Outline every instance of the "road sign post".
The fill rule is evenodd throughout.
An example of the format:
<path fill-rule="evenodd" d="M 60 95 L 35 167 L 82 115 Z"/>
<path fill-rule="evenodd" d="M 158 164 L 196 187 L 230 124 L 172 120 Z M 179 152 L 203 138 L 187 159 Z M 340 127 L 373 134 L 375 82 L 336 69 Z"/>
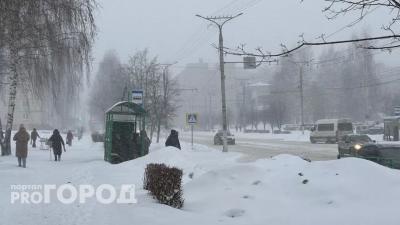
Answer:
<path fill-rule="evenodd" d="M 191 146 L 193 151 L 193 144 L 194 146 L 193 142 L 195 142 L 193 140 L 194 126 L 195 125 L 191 125 Z"/>
<path fill-rule="evenodd" d="M 244 69 L 255 69 L 257 68 L 256 59 L 255 57 L 247 56 L 245 57 L 243 57 L 243 61 Z"/>
<path fill-rule="evenodd" d="M 193 142 L 194 132 L 194 125 L 196 125 L 198 121 L 198 117 L 197 113 L 187 113 L 186 116 L 186 120 L 187 124 L 191 126 L 191 145 L 193 150 L 194 140 Z"/>
<path fill-rule="evenodd" d="M 139 105 L 144 108 L 144 103 L 143 98 L 144 94 L 143 90 L 133 90 L 131 94 L 131 99 L 132 103 L 134 103 L 138 105 Z"/>

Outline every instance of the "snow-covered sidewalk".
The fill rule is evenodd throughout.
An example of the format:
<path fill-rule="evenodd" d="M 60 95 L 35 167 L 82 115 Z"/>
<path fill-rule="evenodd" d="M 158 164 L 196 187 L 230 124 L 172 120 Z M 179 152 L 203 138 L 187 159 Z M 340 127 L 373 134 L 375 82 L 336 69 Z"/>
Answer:
<path fill-rule="evenodd" d="M 248 225 L 258 224 L 301 225 L 338 225 L 374 225 L 378 224 L 397 225 L 400 220 L 400 216 L 397 212 L 400 199 L 400 172 L 360 159 L 349 158 L 338 160 L 311 163 L 290 155 L 282 155 L 269 159 L 263 159 L 247 163 L 239 162 L 240 153 L 224 153 L 199 145 L 192 151 L 189 144 L 184 143 L 182 152 L 173 148 L 164 148 L 159 145 L 153 145 L 150 155 L 118 165 L 112 165 L 103 161 L 103 152 L 102 143 L 93 144 L 87 136 L 81 141 L 76 143 L 63 154 L 62 162 L 50 161 L 48 152 L 39 150 L 30 150 L 26 169 L 18 168 L 14 157 L 0 157 L 0 225 L 11 225 L 17 224 L 66 225 L 105 225 L 116 224 L 120 225 L 145 224 L 222 224 L 231 225 L 235 224 Z M 58 202 L 47 204 L 10 204 L 10 185 L 17 184 L 66 184 L 110 184 L 117 187 L 122 184 L 136 184 L 138 204 L 117 204 L 103 205 L 93 200 L 83 204 L 76 203 L 65 205 Z M 184 209 L 180 210 L 156 203 L 142 188 L 143 173 L 146 165 L 155 162 L 163 163 L 181 168 L 184 172 L 183 184 L 185 203 Z"/>

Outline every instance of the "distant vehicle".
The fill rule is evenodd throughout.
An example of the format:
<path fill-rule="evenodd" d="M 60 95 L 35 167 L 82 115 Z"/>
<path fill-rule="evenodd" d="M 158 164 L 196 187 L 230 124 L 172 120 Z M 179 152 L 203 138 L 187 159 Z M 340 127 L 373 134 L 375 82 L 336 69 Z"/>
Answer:
<path fill-rule="evenodd" d="M 368 136 L 366 135 L 362 135 L 354 134 L 352 135 L 345 135 L 338 143 L 338 154 L 337 158 L 339 159 L 342 157 L 355 155 L 353 153 L 360 149 L 363 145 L 373 143 L 375 142 Z"/>
<path fill-rule="evenodd" d="M 223 132 L 224 131 L 220 130 L 215 134 L 214 139 L 214 145 L 222 145 L 223 143 Z M 235 145 L 235 139 L 234 135 L 229 132 L 231 131 L 228 131 L 227 134 L 227 144 L 230 145 Z"/>
<path fill-rule="evenodd" d="M 373 135 L 385 134 L 384 133 L 384 128 L 382 127 L 372 127 L 368 129 L 368 134 Z"/>
<path fill-rule="evenodd" d="M 368 131 L 370 127 L 370 125 L 362 124 L 353 124 L 355 128 L 355 132 L 358 134 L 368 134 Z"/>
<path fill-rule="evenodd" d="M 310 135 L 310 142 L 313 143 L 321 142 L 326 143 L 336 143 L 345 135 L 349 134 L 353 134 L 353 126 L 351 120 L 347 119 L 323 119 L 317 121 Z"/>
<path fill-rule="evenodd" d="M 301 130 L 301 126 L 297 124 L 284 124 L 283 126 L 282 124 L 282 129 L 288 131 L 290 131 Z"/>
<path fill-rule="evenodd" d="M 246 129 L 245 128 L 244 133 L 270 133 L 270 131 L 268 130 L 258 130 Z"/>
<path fill-rule="evenodd" d="M 316 125 L 312 124 L 304 124 L 304 130 L 307 130 L 311 131 L 314 127 Z"/>
<path fill-rule="evenodd" d="M 274 129 L 273 134 L 291 134 L 291 131 L 285 130 L 275 130 Z"/>
<path fill-rule="evenodd" d="M 386 166 L 393 168 L 400 169 L 400 145 L 388 144 L 387 144 L 368 143 L 354 149 L 349 156 L 361 158 L 369 160 L 380 164 Z"/>

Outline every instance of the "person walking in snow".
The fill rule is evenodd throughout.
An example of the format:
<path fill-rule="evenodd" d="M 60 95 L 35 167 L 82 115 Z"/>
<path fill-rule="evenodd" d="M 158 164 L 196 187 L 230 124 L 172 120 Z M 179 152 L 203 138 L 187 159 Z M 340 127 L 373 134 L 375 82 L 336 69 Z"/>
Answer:
<path fill-rule="evenodd" d="M 19 131 L 14 135 L 13 140 L 16 141 L 16 156 L 18 159 L 18 166 L 21 167 L 26 168 L 26 160 L 28 152 L 28 145 L 30 137 L 23 124 L 21 124 L 19 128 Z"/>
<path fill-rule="evenodd" d="M 145 130 L 141 130 L 140 132 L 140 136 L 139 140 L 142 139 L 142 144 L 141 142 L 143 149 L 144 153 L 146 156 L 149 152 L 149 147 L 151 143 L 151 141 L 147 135 L 146 131 Z"/>
<path fill-rule="evenodd" d="M 61 160 L 62 148 L 64 149 L 64 152 L 66 152 L 65 145 L 63 140 L 58 130 L 56 128 L 53 132 L 53 135 L 49 138 L 49 142 L 51 142 L 51 147 L 52 145 L 54 155 L 55 157 L 55 161 L 59 161 Z"/>
<path fill-rule="evenodd" d="M 178 131 L 172 129 L 171 132 L 166 141 L 165 144 L 166 147 L 170 146 L 175 147 L 179 149 L 181 149 L 181 148 L 178 136 Z"/>
<path fill-rule="evenodd" d="M 72 146 L 72 141 L 74 137 L 70 129 L 67 133 L 66 140 L 67 144 L 70 146 Z"/>
<path fill-rule="evenodd" d="M 37 128 L 33 128 L 33 131 L 31 133 L 31 137 L 32 147 L 35 148 L 36 148 L 36 141 L 39 136 L 40 139 L 40 137 L 36 129 Z"/>

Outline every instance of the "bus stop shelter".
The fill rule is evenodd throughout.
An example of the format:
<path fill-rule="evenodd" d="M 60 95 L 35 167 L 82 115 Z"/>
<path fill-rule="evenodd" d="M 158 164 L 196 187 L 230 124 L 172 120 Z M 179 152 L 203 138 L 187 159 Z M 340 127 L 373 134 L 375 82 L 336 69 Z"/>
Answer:
<path fill-rule="evenodd" d="M 145 130 L 145 122 L 146 112 L 142 107 L 134 103 L 126 101 L 122 101 L 117 103 L 106 112 L 106 124 L 105 141 L 104 145 L 105 149 L 104 160 L 113 163 L 118 163 L 134 159 L 146 155 L 148 150 L 144 145 L 144 137 L 139 133 Z"/>

